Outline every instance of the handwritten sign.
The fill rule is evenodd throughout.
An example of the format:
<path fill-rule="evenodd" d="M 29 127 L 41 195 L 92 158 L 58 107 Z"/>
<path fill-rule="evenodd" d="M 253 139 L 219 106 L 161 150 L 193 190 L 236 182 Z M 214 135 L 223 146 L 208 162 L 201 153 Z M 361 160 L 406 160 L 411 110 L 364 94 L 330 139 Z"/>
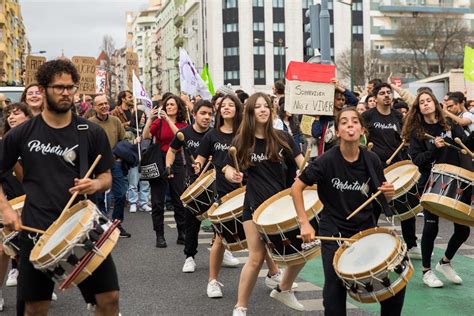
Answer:
<path fill-rule="evenodd" d="M 301 81 L 288 81 L 286 85 L 285 94 L 285 111 L 294 114 L 321 115 L 333 115 L 334 97 L 335 88 L 333 84 Z"/>
<path fill-rule="evenodd" d="M 80 75 L 80 79 L 78 93 L 83 94 L 96 94 L 96 59 L 93 57 L 77 56 L 72 57 L 72 61 L 77 69 Z"/>
<path fill-rule="evenodd" d="M 131 90 L 133 89 L 133 71 L 135 71 L 135 73 L 139 78 L 138 63 L 138 57 L 137 53 L 131 52 L 127 52 L 126 55 L 126 63 L 127 81 L 128 89 Z"/>
<path fill-rule="evenodd" d="M 314 117 L 306 115 L 302 115 L 301 119 L 300 128 L 303 134 L 306 135 L 311 136 L 311 133 L 312 125 L 315 119 Z"/>
<path fill-rule="evenodd" d="M 107 74 L 105 70 L 97 70 L 96 73 L 96 94 L 104 94 L 106 91 L 106 78 Z"/>
<path fill-rule="evenodd" d="M 36 73 L 40 66 L 46 62 L 46 57 L 28 55 L 26 58 L 26 69 L 24 82 L 25 86 L 26 86 L 34 82 L 36 82 Z"/>

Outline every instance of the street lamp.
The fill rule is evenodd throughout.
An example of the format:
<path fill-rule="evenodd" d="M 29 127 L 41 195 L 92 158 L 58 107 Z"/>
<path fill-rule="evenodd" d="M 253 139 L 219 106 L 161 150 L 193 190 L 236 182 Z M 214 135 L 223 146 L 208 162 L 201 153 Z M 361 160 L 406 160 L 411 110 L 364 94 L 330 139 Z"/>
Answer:
<path fill-rule="evenodd" d="M 283 67 L 283 54 L 284 50 L 282 49 L 287 49 L 288 47 L 284 46 L 286 47 L 283 46 L 284 40 L 281 38 L 280 37 L 277 41 L 279 46 L 279 58 L 280 60 L 279 79 L 283 80 L 283 72 L 284 74 Z M 254 38 L 254 43 L 264 42 L 269 43 L 275 46 L 275 43 L 271 41 L 269 41 L 259 38 Z"/>
<path fill-rule="evenodd" d="M 171 83 L 170 70 L 174 69 L 172 68 L 165 68 L 167 69 L 163 69 L 167 71 L 168 81 L 168 91 L 166 92 L 171 92 Z M 175 61 L 175 59 L 173 58 L 166 58 L 167 61 Z"/>
<path fill-rule="evenodd" d="M 38 50 L 40 51 L 32 52 L 29 53 L 30 55 L 35 54 L 44 54 L 48 52 L 45 50 Z"/>
<path fill-rule="evenodd" d="M 351 2 L 345 2 L 341 0 L 338 0 L 339 3 L 346 5 L 350 7 L 350 18 L 349 22 L 350 28 L 350 60 L 351 86 L 351 91 L 355 90 L 354 89 L 354 75 L 353 56 L 353 21 L 352 17 L 353 11 L 353 0 L 348 0 Z"/>

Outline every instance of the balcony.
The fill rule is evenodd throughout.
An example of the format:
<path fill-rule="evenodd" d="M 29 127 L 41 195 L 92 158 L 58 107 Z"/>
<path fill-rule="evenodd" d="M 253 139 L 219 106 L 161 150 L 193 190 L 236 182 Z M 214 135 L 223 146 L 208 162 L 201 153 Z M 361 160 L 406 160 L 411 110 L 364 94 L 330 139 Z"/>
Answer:
<path fill-rule="evenodd" d="M 418 0 L 383 0 L 379 5 L 379 10 L 382 12 L 405 12 L 420 13 L 443 14 L 466 14 L 471 12 L 469 5 L 458 4 L 453 0 L 442 1 Z"/>
<path fill-rule="evenodd" d="M 397 32 L 397 30 L 396 29 L 380 28 L 379 30 L 379 34 L 385 36 L 394 36 Z"/>
<path fill-rule="evenodd" d="M 176 28 L 178 28 L 182 25 L 184 21 L 184 17 L 179 15 L 174 18 L 174 24 Z"/>
<path fill-rule="evenodd" d="M 185 38 L 181 36 L 177 36 L 174 40 L 174 46 L 178 48 L 183 47 Z"/>

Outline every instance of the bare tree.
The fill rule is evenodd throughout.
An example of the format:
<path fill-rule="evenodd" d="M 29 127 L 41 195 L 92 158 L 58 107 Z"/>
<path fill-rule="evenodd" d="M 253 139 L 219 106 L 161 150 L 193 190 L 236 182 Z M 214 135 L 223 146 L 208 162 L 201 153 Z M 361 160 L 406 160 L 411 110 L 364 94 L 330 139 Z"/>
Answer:
<path fill-rule="evenodd" d="M 378 51 L 371 50 L 364 53 L 363 41 L 354 41 L 352 48 L 352 62 L 354 66 L 353 73 L 353 81 L 355 86 L 362 90 L 365 84 L 365 82 L 378 76 L 378 67 L 380 63 L 380 57 Z M 337 59 L 337 69 L 344 79 L 349 79 L 352 77 L 351 64 L 351 50 L 350 48 L 340 53 Z"/>
<path fill-rule="evenodd" d="M 397 53 L 396 61 L 401 66 L 411 67 L 412 73 L 416 78 L 422 78 L 445 72 L 453 68 L 457 68 L 462 67 L 463 61 L 463 54 L 464 44 L 469 42 L 472 37 L 472 33 L 467 26 L 466 21 L 461 19 L 435 18 L 429 17 L 416 17 L 403 19 L 396 33 L 396 39 L 395 44 L 401 49 Z"/>
<path fill-rule="evenodd" d="M 115 51 L 115 44 L 113 39 L 112 36 L 108 35 L 104 35 L 102 40 L 101 49 L 104 53 L 106 58 L 104 67 L 107 72 L 107 82 L 109 98 L 111 99 L 112 97 L 111 84 L 112 86 L 112 76 L 115 75 L 113 68 L 112 61 L 112 57 Z"/>

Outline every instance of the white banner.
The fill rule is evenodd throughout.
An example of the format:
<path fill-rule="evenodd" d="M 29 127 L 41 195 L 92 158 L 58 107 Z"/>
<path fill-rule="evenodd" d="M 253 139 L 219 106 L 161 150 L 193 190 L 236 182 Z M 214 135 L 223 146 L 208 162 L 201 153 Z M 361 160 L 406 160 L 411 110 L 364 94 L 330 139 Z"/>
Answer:
<path fill-rule="evenodd" d="M 188 55 L 185 49 L 180 48 L 179 65 L 180 77 L 180 81 L 181 91 L 186 93 L 191 96 L 195 96 L 200 95 L 203 99 L 207 100 L 211 100 L 212 96 L 208 89 L 207 85 L 202 79 Z"/>
<path fill-rule="evenodd" d="M 146 92 L 143 86 L 139 80 L 135 73 L 135 71 L 133 71 L 133 94 L 134 98 L 138 99 L 143 100 L 144 110 L 147 117 L 149 117 L 152 107 L 152 102 L 150 98 L 148 97 Z"/>
<path fill-rule="evenodd" d="M 96 94 L 105 94 L 106 92 L 106 78 L 107 74 L 105 70 L 96 70 Z"/>
<path fill-rule="evenodd" d="M 334 103 L 334 98 L 335 88 L 333 83 L 322 83 L 299 81 L 291 80 L 287 82 L 285 92 L 285 111 L 294 114 L 321 115 L 328 115 L 330 116 L 334 115 L 333 111 Z"/>

